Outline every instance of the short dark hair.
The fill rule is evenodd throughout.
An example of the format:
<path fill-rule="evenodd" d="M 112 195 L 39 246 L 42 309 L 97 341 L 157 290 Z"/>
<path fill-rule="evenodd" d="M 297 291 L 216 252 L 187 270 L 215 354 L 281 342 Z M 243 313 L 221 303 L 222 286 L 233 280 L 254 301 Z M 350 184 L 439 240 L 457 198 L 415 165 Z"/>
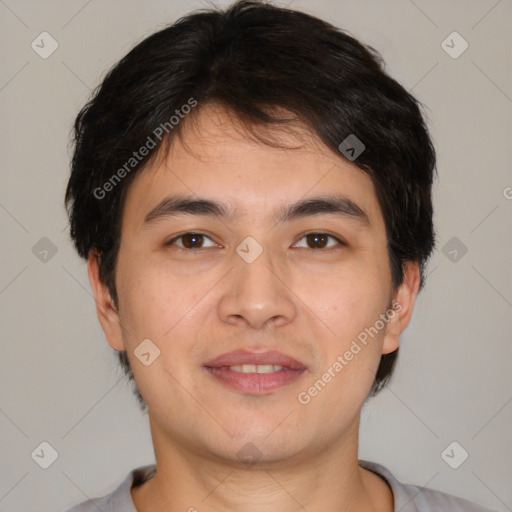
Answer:
<path fill-rule="evenodd" d="M 298 121 L 315 133 L 321 141 L 345 158 L 338 146 L 349 136 L 356 136 L 366 149 L 352 162 L 371 176 L 386 225 L 393 288 L 403 282 L 403 266 L 407 261 L 419 262 L 422 287 L 425 265 L 434 247 L 434 235 L 431 191 L 435 170 L 435 151 L 417 100 L 385 72 L 383 61 L 378 52 L 329 23 L 307 14 L 257 1 L 237 1 L 225 10 L 215 8 L 198 10 L 144 39 L 111 69 L 78 115 L 74 125 L 74 148 L 71 173 L 65 196 L 72 240 L 80 256 L 87 259 L 91 248 L 99 253 L 101 278 L 108 288 L 116 306 L 115 268 L 119 247 L 122 209 L 128 188 L 135 176 L 206 105 L 220 104 L 236 115 L 250 133 L 256 126 L 286 126 Z M 397 351 L 383 355 L 369 396 L 374 395 L 386 384 L 392 373 L 397 355 Z M 126 351 L 119 351 L 119 359 L 129 379 L 133 377 Z M 144 410 L 145 404 L 135 384 L 134 389 Z M 288 112 L 290 117 L 278 117 L 275 112 Z M 280 146 L 263 138 L 262 143 Z"/>

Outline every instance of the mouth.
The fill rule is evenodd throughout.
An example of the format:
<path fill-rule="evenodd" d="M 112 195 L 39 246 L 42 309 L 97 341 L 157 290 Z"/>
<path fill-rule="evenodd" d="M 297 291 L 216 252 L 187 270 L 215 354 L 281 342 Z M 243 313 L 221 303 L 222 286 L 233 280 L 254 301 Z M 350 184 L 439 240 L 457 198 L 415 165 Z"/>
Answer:
<path fill-rule="evenodd" d="M 240 350 L 223 354 L 205 364 L 204 368 L 218 381 L 229 388 L 250 394 L 266 394 L 281 388 L 294 382 L 307 370 L 306 366 L 293 358 L 277 351 L 253 352 L 244 350 Z"/>

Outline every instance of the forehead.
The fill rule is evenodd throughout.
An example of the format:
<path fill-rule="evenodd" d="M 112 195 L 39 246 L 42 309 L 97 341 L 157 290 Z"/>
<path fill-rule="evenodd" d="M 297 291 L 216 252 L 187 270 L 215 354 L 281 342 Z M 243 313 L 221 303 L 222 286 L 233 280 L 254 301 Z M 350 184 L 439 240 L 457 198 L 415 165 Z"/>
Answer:
<path fill-rule="evenodd" d="M 152 162 L 136 176 L 128 191 L 123 216 L 134 222 L 141 223 L 148 212 L 169 195 L 174 195 L 216 198 L 224 203 L 229 203 L 237 215 L 263 219 L 266 214 L 272 217 L 279 208 L 310 196 L 315 197 L 331 194 L 339 194 L 350 199 L 366 212 L 372 224 L 383 224 L 374 186 L 369 175 L 325 145 L 311 130 L 297 122 L 285 127 L 269 125 L 252 127 L 254 131 L 249 133 L 235 115 L 224 108 L 211 105 L 197 111 L 192 121 L 186 120 L 179 137 L 175 136 L 169 147 L 160 152 Z"/>

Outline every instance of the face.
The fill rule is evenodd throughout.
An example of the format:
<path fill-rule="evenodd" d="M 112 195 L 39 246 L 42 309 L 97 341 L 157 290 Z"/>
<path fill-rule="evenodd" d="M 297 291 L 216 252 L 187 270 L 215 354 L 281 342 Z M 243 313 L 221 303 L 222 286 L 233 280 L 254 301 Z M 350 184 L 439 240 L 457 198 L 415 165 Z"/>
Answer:
<path fill-rule="evenodd" d="M 148 406 L 154 442 L 175 444 L 202 456 L 236 461 L 254 446 L 260 462 L 305 458 L 328 447 L 339 446 L 357 432 L 360 409 L 372 385 L 381 355 L 397 349 L 399 335 L 407 324 L 418 288 L 417 264 L 407 266 L 403 285 L 392 290 L 385 226 L 372 181 L 366 173 L 337 155 L 304 130 L 301 138 L 277 131 L 280 142 L 300 149 L 275 148 L 249 139 L 221 108 L 206 107 L 195 124 L 185 128 L 182 140 L 175 138 L 168 154 L 142 171 L 129 188 L 124 208 L 116 280 L 119 302 L 117 311 L 111 308 L 107 289 L 98 279 L 96 259 L 88 260 L 91 281 L 98 304 L 105 304 L 98 314 L 110 345 L 117 350 L 126 350 L 141 394 Z M 141 350 L 145 354 L 146 365 L 136 356 Z"/>

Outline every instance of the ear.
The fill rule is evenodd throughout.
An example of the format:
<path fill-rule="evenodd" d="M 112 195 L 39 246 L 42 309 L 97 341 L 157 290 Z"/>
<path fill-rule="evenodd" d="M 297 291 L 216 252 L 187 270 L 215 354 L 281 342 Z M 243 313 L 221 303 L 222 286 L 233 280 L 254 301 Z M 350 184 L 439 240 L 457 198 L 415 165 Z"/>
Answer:
<path fill-rule="evenodd" d="M 109 345 L 116 350 L 121 351 L 125 349 L 122 335 L 122 331 L 118 313 L 107 287 L 101 280 L 99 271 L 100 255 L 97 250 L 93 249 L 89 252 L 87 265 L 89 278 L 94 298 L 96 305 L 97 315 Z"/>
<path fill-rule="evenodd" d="M 420 286 L 420 275 L 418 262 L 406 262 L 404 266 L 404 279 L 397 289 L 392 300 L 392 308 L 393 312 L 388 312 L 387 315 L 389 319 L 386 328 L 382 350 L 383 355 L 392 352 L 399 348 L 400 336 L 407 326 L 411 318 L 416 298 L 418 294 Z"/>

